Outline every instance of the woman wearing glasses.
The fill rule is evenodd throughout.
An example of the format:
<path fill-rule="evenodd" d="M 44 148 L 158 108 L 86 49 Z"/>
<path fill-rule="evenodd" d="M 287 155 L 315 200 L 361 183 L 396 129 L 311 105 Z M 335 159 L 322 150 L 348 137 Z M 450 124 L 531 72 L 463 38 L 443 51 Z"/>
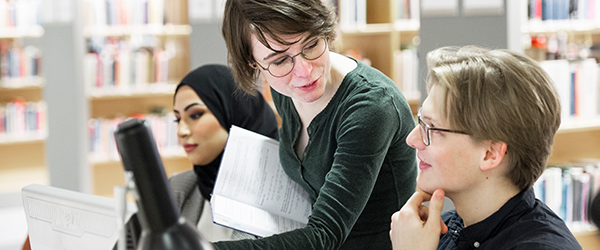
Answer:
<path fill-rule="evenodd" d="M 335 37 L 336 20 L 334 12 L 319 0 L 260 1 L 246 0 L 232 0 L 226 2 L 222 32 L 227 45 L 229 61 L 236 81 L 245 90 L 257 89 L 257 79 L 263 79 L 270 85 L 275 105 L 282 121 L 280 131 L 280 161 L 286 173 L 306 190 L 313 202 L 312 213 L 305 228 L 255 240 L 220 242 L 213 244 L 217 249 L 392 249 L 389 234 L 390 216 L 399 209 L 415 190 L 417 172 L 415 150 L 406 145 L 405 140 L 415 125 L 409 105 L 395 84 L 382 73 L 354 59 L 329 51 L 329 45 Z"/>
<path fill-rule="evenodd" d="M 418 115 L 419 124 L 407 138 L 407 144 L 417 149 L 420 173 L 417 182 L 419 189 L 399 212 L 393 215 L 390 235 L 395 249 L 582 249 L 563 221 L 542 202 L 535 198 L 532 186 L 545 169 L 547 159 L 550 154 L 554 136 L 560 124 L 560 101 L 552 80 L 536 62 L 525 56 L 508 50 L 488 50 L 470 46 L 461 48 L 440 48 L 427 54 L 429 77 L 427 82 L 428 96 L 423 103 Z M 455 209 L 441 214 L 445 195 L 454 202 Z M 421 204 L 430 200 L 429 208 Z"/>

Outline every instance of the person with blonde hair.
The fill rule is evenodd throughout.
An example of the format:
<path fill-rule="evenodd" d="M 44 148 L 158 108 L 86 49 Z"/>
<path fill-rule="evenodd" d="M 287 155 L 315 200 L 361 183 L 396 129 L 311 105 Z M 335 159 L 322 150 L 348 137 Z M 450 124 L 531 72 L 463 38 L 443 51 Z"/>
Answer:
<path fill-rule="evenodd" d="M 428 95 L 418 112 L 418 125 L 407 138 L 406 143 L 417 150 L 420 171 L 417 181 L 418 190 L 402 208 L 392 216 L 390 235 L 395 250 L 405 249 L 582 249 L 565 224 L 552 210 L 535 197 L 532 186 L 545 169 L 548 156 L 550 155 L 554 136 L 561 122 L 559 97 L 553 82 L 546 72 L 536 62 L 522 54 L 507 50 L 492 50 L 471 46 L 459 47 L 443 47 L 427 53 L 428 76 L 427 83 Z M 442 213 L 444 195 L 454 202 L 455 209 Z M 429 200 L 428 208 L 424 203 Z"/>

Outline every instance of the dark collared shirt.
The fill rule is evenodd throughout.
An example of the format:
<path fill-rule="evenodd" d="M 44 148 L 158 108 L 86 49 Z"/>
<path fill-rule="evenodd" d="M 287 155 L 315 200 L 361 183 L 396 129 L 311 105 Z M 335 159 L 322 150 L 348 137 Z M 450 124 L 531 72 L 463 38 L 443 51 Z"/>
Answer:
<path fill-rule="evenodd" d="M 438 249 L 525 249 L 529 250 L 542 249 L 558 249 L 556 250 L 582 249 L 575 238 L 562 220 L 542 202 L 535 198 L 533 188 L 518 194 L 512 198 L 496 212 L 486 219 L 468 227 L 464 228 L 462 218 L 453 210 L 443 213 L 442 218 L 449 228 L 448 233 L 441 236 Z"/>

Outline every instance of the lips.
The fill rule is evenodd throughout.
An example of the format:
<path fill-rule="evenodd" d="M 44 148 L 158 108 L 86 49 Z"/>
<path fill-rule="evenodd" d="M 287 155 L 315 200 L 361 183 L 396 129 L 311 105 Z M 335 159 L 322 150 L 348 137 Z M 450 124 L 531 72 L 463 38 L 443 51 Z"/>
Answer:
<path fill-rule="evenodd" d="M 196 144 L 184 144 L 183 146 L 185 151 L 188 153 L 194 150 L 198 145 Z"/>
<path fill-rule="evenodd" d="M 420 161 L 419 164 L 419 169 L 422 171 L 431 167 L 431 165 L 426 163 L 422 161 Z"/>
<path fill-rule="evenodd" d="M 298 87 L 300 90 L 307 91 L 311 90 L 315 88 L 316 88 L 317 84 L 316 85 L 317 81 L 316 80 L 314 81 L 309 84 L 302 86 Z"/>
<path fill-rule="evenodd" d="M 419 161 L 419 168 L 422 172 L 424 170 L 433 167 L 429 164 L 428 164 L 422 160 L 421 161 L 420 157 L 418 157 Z"/>

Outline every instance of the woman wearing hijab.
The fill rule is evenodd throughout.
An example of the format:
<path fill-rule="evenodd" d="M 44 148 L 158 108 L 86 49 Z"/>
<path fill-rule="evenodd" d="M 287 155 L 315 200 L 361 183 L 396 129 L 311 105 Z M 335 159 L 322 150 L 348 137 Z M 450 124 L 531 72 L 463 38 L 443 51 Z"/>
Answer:
<path fill-rule="evenodd" d="M 211 196 L 230 128 L 234 125 L 277 139 L 277 122 L 273 111 L 258 90 L 253 96 L 242 91 L 238 91 L 229 67 L 221 65 L 207 65 L 198 68 L 188 74 L 176 88 L 174 98 L 174 112 L 178 126 L 177 133 L 179 144 L 183 146 L 188 157 L 194 166 L 193 170 L 174 175 L 170 179 L 171 186 L 182 215 L 189 222 L 198 226 L 200 233 L 209 241 L 225 240 L 243 237 L 241 233 L 233 233 L 233 230 L 213 224 L 212 217 L 208 204 Z"/>

